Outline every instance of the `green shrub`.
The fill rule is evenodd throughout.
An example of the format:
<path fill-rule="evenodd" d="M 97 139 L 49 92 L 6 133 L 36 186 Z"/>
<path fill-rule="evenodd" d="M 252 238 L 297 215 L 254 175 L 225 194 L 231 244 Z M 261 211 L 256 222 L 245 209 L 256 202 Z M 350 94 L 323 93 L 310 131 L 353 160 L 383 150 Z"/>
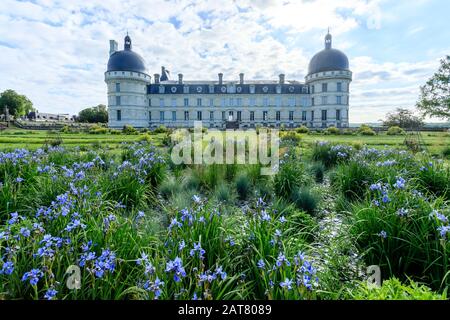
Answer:
<path fill-rule="evenodd" d="M 345 135 L 355 135 L 356 132 L 353 130 L 349 128 L 345 128 L 344 130 L 343 128 L 342 134 Z"/>
<path fill-rule="evenodd" d="M 373 131 L 373 129 L 369 126 L 364 124 L 360 126 L 357 131 L 358 134 L 370 136 L 376 135 L 375 131 Z"/>
<path fill-rule="evenodd" d="M 275 194 L 286 199 L 288 199 L 291 195 L 293 190 L 309 182 L 305 174 L 303 164 L 297 160 L 286 159 L 281 165 L 278 172 L 274 177 L 274 188 Z"/>
<path fill-rule="evenodd" d="M 387 131 L 387 135 L 404 135 L 405 133 L 405 131 L 401 128 L 398 126 L 392 126 L 390 127 L 389 127 Z"/>
<path fill-rule="evenodd" d="M 367 282 L 362 282 L 354 289 L 348 291 L 347 298 L 355 300 L 446 300 L 447 296 L 445 291 L 443 294 L 432 292 L 431 289 L 424 285 L 421 285 L 413 281 L 409 281 L 409 284 L 402 284 L 401 281 L 394 277 L 382 283 L 381 287 L 368 286 Z"/>
<path fill-rule="evenodd" d="M 334 172 L 331 177 L 331 183 L 335 190 L 339 191 L 341 193 L 349 200 L 355 200 L 362 199 L 366 192 L 368 186 L 373 180 L 373 171 L 367 163 L 355 161 L 351 161 L 348 163 L 339 165 Z"/>
<path fill-rule="evenodd" d="M 320 200 L 320 196 L 309 188 L 304 187 L 294 189 L 291 195 L 291 199 L 298 209 L 302 210 L 307 213 L 313 215 L 316 211 Z"/>
<path fill-rule="evenodd" d="M 234 202 L 235 196 L 235 195 L 232 189 L 227 183 L 221 182 L 223 183 L 218 184 L 216 188 L 215 189 L 214 195 L 217 200 L 224 203 L 230 204 Z"/>
<path fill-rule="evenodd" d="M 417 182 L 422 191 L 433 196 L 437 197 L 441 196 L 450 201 L 450 168 L 445 166 L 442 162 L 429 160 L 420 162 L 418 167 L 415 172 L 415 177 L 417 178 Z"/>
<path fill-rule="evenodd" d="M 144 141 L 148 143 L 150 143 L 152 141 L 152 137 L 147 133 L 143 134 L 143 135 L 139 137 L 138 141 L 142 141 L 140 142 Z"/>
<path fill-rule="evenodd" d="M 310 167 L 310 169 L 314 178 L 316 182 L 321 183 L 323 182 L 324 178 L 325 171 L 326 169 L 323 163 L 321 162 L 314 162 Z"/>
<path fill-rule="evenodd" d="M 167 133 L 170 131 L 163 125 L 161 125 L 155 129 L 154 132 L 155 133 L 157 134 L 162 133 Z"/>
<path fill-rule="evenodd" d="M 183 178 L 182 183 L 182 188 L 188 190 L 195 190 L 193 191 L 199 190 L 200 186 L 200 181 L 199 177 L 192 172 L 188 172 Z"/>
<path fill-rule="evenodd" d="M 284 142 L 291 143 L 295 145 L 298 145 L 300 142 L 301 141 L 301 137 L 294 131 L 289 131 L 287 132 L 283 132 L 283 134 L 281 136 L 281 141 Z"/>
<path fill-rule="evenodd" d="M 159 186 L 159 191 L 162 197 L 166 199 L 169 199 L 181 191 L 180 184 L 175 178 L 171 177 L 168 177 L 170 178 L 163 180 Z"/>
<path fill-rule="evenodd" d="M 236 177 L 235 181 L 236 189 L 238 197 L 241 200 L 245 200 L 248 198 L 251 193 L 252 188 L 250 179 L 249 178 L 246 173 L 241 173 Z"/>
<path fill-rule="evenodd" d="M 294 130 L 298 133 L 302 134 L 306 134 L 309 133 L 310 129 L 305 126 L 301 125 L 303 126 L 301 126 L 295 129 L 297 130 Z"/>
<path fill-rule="evenodd" d="M 325 131 L 326 134 L 336 135 L 340 134 L 341 130 L 333 126 L 330 127 L 328 127 Z"/>
<path fill-rule="evenodd" d="M 344 162 L 350 158 L 354 151 L 351 146 L 343 145 L 334 145 L 329 143 L 325 141 L 318 141 L 314 146 L 312 152 L 312 160 L 317 161 L 321 161 L 325 166 L 325 167 L 329 168 L 335 165 L 339 162 Z"/>
<path fill-rule="evenodd" d="M 443 151 L 442 152 L 443 157 L 448 158 L 450 158 L 450 147 L 445 147 Z"/>
<path fill-rule="evenodd" d="M 130 135 L 134 135 L 139 134 L 139 131 L 137 129 L 130 125 L 124 125 L 123 130 L 122 128 L 122 133 L 125 134 Z"/>

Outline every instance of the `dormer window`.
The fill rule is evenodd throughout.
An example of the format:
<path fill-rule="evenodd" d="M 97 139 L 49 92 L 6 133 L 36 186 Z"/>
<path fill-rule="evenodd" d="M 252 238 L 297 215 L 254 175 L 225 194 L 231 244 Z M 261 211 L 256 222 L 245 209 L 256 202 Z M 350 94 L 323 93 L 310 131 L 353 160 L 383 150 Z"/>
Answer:
<path fill-rule="evenodd" d="M 183 93 L 187 94 L 188 92 L 189 94 L 189 86 L 184 86 L 183 89 Z"/>
<path fill-rule="evenodd" d="M 281 86 L 279 85 L 277 85 L 276 89 L 276 93 L 279 94 L 281 93 Z"/>
<path fill-rule="evenodd" d="M 160 85 L 162 86 L 159 86 L 159 93 L 162 94 L 164 93 L 164 86 Z"/>
<path fill-rule="evenodd" d="M 251 94 L 254 94 L 255 92 L 255 86 L 254 85 L 250 85 L 249 90 Z"/>
<path fill-rule="evenodd" d="M 209 93 L 214 93 L 214 85 L 209 85 Z"/>

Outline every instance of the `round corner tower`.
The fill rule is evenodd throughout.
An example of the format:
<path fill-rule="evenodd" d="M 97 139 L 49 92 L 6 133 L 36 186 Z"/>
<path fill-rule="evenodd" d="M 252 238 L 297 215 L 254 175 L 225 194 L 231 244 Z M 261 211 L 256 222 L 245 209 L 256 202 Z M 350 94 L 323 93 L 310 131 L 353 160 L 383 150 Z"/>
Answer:
<path fill-rule="evenodd" d="M 352 78 L 352 73 L 349 68 L 349 62 L 347 56 L 342 52 L 336 49 L 332 48 L 332 37 L 329 31 L 325 38 L 325 48 L 321 51 L 314 55 L 309 64 L 308 73 L 304 80 L 308 86 L 311 98 L 311 115 L 308 121 L 308 126 L 318 128 L 323 128 L 333 126 L 340 128 L 349 127 L 349 89 Z"/>
<path fill-rule="evenodd" d="M 105 76 L 105 81 L 107 85 L 108 105 L 108 126 L 112 128 L 121 128 L 125 125 L 130 125 L 141 128 L 149 126 L 148 111 L 147 86 L 150 82 L 151 78 L 147 73 L 143 58 L 132 50 L 132 45 L 131 38 L 127 35 L 124 40 L 124 50 L 117 51 L 117 42 L 110 39 L 110 55 Z"/>

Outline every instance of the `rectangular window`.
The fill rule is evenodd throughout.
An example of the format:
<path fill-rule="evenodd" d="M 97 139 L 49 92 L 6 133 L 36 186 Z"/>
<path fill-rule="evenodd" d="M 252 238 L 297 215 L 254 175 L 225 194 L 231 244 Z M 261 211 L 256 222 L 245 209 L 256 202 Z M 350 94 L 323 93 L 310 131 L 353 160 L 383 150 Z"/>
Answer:
<path fill-rule="evenodd" d="M 187 121 L 189 120 L 189 111 L 184 111 L 184 120 Z"/>
<path fill-rule="evenodd" d="M 184 105 L 185 107 L 189 106 L 189 99 L 188 98 L 184 98 Z"/>
<path fill-rule="evenodd" d="M 307 101 L 308 101 L 306 97 L 302 97 L 301 100 L 301 106 L 306 107 L 308 103 Z"/>
<path fill-rule="evenodd" d="M 160 111 L 160 121 L 164 121 L 165 120 L 164 117 L 164 111 Z"/>
<path fill-rule="evenodd" d="M 115 84 L 116 88 L 116 92 L 120 92 L 120 83 L 117 83 Z"/>
<path fill-rule="evenodd" d="M 121 96 L 116 96 L 116 105 L 119 106 L 121 105 Z"/>
<path fill-rule="evenodd" d="M 315 115 L 314 116 L 314 111 L 311 111 L 311 120 L 314 121 Z"/>
<path fill-rule="evenodd" d="M 200 107 L 202 106 L 202 100 L 203 99 L 199 98 L 197 100 L 197 106 Z"/>
<path fill-rule="evenodd" d="M 340 92 L 342 91 L 342 83 L 341 82 L 337 82 L 337 91 Z"/>
<path fill-rule="evenodd" d="M 267 121 L 268 119 L 268 111 L 263 111 L 263 121 Z"/>
<path fill-rule="evenodd" d="M 293 121 L 294 119 L 294 111 L 289 111 L 289 121 Z"/>
<path fill-rule="evenodd" d="M 148 102 L 150 103 L 148 104 L 150 108 L 152 105 L 152 101 L 150 98 Z"/>
<path fill-rule="evenodd" d="M 254 115 L 255 115 L 254 111 L 250 111 L 250 121 L 254 121 L 254 117 L 255 119 Z"/>
<path fill-rule="evenodd" d="M 202 112 L 201 111 L 197 111 L 197 120 L 201 121 L 202 119 Z"/>
<path fill-rule="evenodd" d="M 242 98 L 237 98 L 237 106 L 240 107 L 242 106 Z"/>
<path fill-rule="evenodd" d="M 263 98 L 263 105 L 264 107 L 268 107 L 269 103 L 269 99 L 267 98 Z"/>
<path fill-rule="evenodd" d="M 307 114 L 307 112 L 306 111 L 302 111 L 302 121 L 306 121 L 307 119 L 306 120 Z"/>
<path fill-rule="evenodd" d="M 336 110 L 336 120 L 339 120 L 337 121 L 341 120 L 341 110 Z"/>
<path fill-rule="evenodd" d="M 295 99 L 296 98 L 293 97 L 289 98 L 288 103 L 289 107 L 294 107 L 295 105 Z"/>
<path fill-rule="evenodd" d="M 323 121 L 326 121 L 327 119 L 327 110 L 322 110 L 322 117 L 321 117 Z"/>
<path fill-rule="evenodd" d="M 152 114 L 150 110 L 149 113 L 149 121 L 152 121 Z"/>
<path fill-rule="evenodd" d="M 171 105 L 172 107 L 176 107 L 177 105 L 177 100 L 174 98 L 172 98 L 171 101 Z"/>
<path fill-rule="evenodd" d="M 214 99 L 210 98 L 212 99 L 209 99 L 209 106 L 212 107 L 214 106 Z"/>
<path fill-rule="evenodd" d="M 237 121 L 241 121 L 241 117 L 242 113 L 241 111 L 237 111 Z"/>
<path fill-rule="evenodd" d="M 117 110 L 117 121 L 121 121 L 121 110 Z"/>
<path fill-rule="evenodd" d="M 172 121 L 176 121 L 176 111 L 172 111 Z"/>
<path fill-rule="evenodd" d="M 281 112 L 280 111 L 276 111 L 276 121 L 280 121 L 281 116 Z"/>
<path fill-rule="evenodd" d="M 255 107 L 256 105 L 256 98 L 249 98 L 249 106 L 251 107 Z"/>
<path fill-rule="evenodd" d="M 159 105 L 160 107 L 164 107 L 164 99 L 162 98 L 160 98 Z"/>
<path fill-rule="evenodd" d="M 276 107 L 281 107 L 281 97 L 276 97 L 275 99 L 275 103 Z"/>
<path fill-rule="evenodd" d="M 230 98 L 229 101 L 229 105 L 230 107 L 234 106 L 234 98 Z"/>
<path fill-rule="evenodd" d="M 322 105 L 326 105 L 328 103 L 327 99 L 328 101 L 327 97 L 328 98 L 327 96 L 322 96 L 321 99 L 321 103 Z"/>
<path fill-rule="evenodd" d="M 311 87 L 311 93 L 314 94 L 315 92 L 315 87 L 313 84 Z"/>
<path fill-rule="evenodd" d="M 327 84 L 328 83 L 322 83 L 322 92 L 327 92 L 328 87 Z"/>
<path fill-rule="evenodd" d="M 340 96 L 336 96 L 336 104 L 340 105 L 341 103 L 342 105 L 342 97 Z"/>
<path fill-rule="evenodd" d="M 226 107 L 226 98 L 222 98 L 221 101 L 221 107 Z"/>
<path fill-rule="evenodd" d="M 314 106 L 315 104 L 315 98 L 313 98 L 315 97 L 311 98 L 311 105 Z"/>
<path fill-rule="evenodd" d="M 210 121 L 213 121 L 214 119 L 214 112 L 212 111 L 210 111 Z"/>
<path fill-rule="evenodd" d="M 222 120 L 225 121 L 226 120 L 225 111 L 222 111 Z"/>

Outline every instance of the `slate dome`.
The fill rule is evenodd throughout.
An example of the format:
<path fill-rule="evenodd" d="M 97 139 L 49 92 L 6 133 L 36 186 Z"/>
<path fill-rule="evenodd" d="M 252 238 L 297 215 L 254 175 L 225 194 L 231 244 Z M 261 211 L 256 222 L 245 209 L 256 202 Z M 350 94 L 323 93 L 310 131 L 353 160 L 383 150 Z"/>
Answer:
<path fill-rule="evenodd" d="M 144 59 L 140 55 L 133 51 L 132 52 L 131 38 L 127 35 L 124 40 L 124 50 L 115 52 L 110 56 L 107 67 L 107 71 L 132 71 L 137 72 L 146 73 L 146 69 Z"/>
<path fill-rule="evenodd" d="M 310 61 L 308 69 L 308 75 L 320 72 L 329 71 L 349 71 L 349 62 L 347 56 L 339 50 L 331 48 L 332 40 L 332 36 L 328 33 L 325 38 L 325 49 L 324 49 L 313 56 L 313 57 Z"/>

